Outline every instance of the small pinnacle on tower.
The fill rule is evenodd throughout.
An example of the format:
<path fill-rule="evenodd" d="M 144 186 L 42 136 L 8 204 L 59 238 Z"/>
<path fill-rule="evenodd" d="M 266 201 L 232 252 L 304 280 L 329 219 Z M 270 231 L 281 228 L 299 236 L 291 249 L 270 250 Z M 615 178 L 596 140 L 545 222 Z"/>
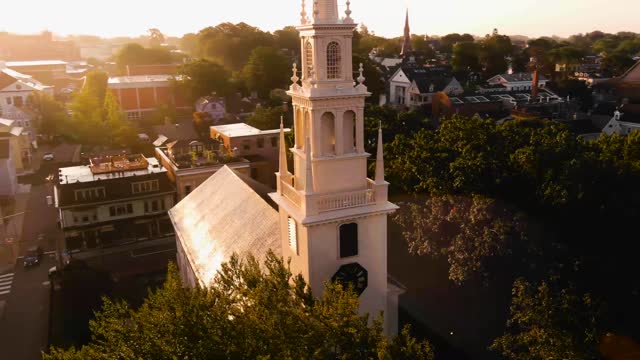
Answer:
<path fill-rule="evenodd" d="M 360 63 L 359 66 L 359 76 L 357 79 L 360 85 L 364 85 L 363 84 L 366 79 L 363 75 L 364 70 L 363 65 L 363 63 Z"/>
<path fill-rule="evenodd" d="M 352 21 L 351 16 L 352 12 L 350 8 L 350 4 L 351 4 L 350 0 L 347 0 L 346 5 L 346 9 L 345 13 L 346 15 L 346 19 L 345 17 L 346 22 Z"/>
<path fill-rule="evenodd" d="M 305 0 L 302 0 L 301 9 L 301 14 L 300 12 L 301 18 L 301 24 L 303 25 L 307 24 L 308 20 L 306 10 L 306 5 Z"/>
<path fill-rule="evenodd" d="M 297 69 L 297 63 L 293 63 L 293 69 L 292 67 L 293 76 L 292 74 L 291 81 L 294 83 L 292 84 L 297 84 L 299 80 L 299 78 L 297 75 L 298 70 Z"/>
<path fill-rule="evenodd" d="M 283 116 L 281 116 L 280 129 L 280 137 L 279 142 L 280 140 L 279 159 L 279 175 L 282 177 L 288 174 L 288 169 L 286 153 L 286 146 L 284 129 Z"/>
<path fill-rule="evenodd" d="M 375 176 L 375 180 L 376 184 L 381 184 L 385 182 L 384 174 L 385 172 L 384 167 L 384 163 L 382 131 L 382 127 L 381 122 L 379 122 L 378 139 L 377 152 L 376 163 Z"/>

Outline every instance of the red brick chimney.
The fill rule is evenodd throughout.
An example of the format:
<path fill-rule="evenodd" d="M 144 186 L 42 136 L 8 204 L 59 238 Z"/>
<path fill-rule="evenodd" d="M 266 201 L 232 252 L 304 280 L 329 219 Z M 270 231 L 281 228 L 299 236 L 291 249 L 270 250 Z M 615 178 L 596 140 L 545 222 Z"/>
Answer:
<path fill-rule="evenodd" d="M 532 98 L 536 98 L 538 96 L 539 92 L 539 86 L 538 88 L 539 80 L 538 71 L 536 67 L 533 71 L 532 78 L 532 89 L 531 96 Z"/>

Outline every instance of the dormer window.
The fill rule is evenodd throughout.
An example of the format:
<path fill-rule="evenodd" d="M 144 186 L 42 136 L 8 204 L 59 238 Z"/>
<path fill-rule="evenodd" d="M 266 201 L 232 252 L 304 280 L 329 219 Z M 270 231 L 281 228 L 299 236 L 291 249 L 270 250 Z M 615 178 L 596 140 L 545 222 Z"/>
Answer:
<path fill-rule="evenodd" d="M 340 46 L 336 41 L 329 43 L 327 50 L 327 79 L 341 79 L 341 59 Z"/>

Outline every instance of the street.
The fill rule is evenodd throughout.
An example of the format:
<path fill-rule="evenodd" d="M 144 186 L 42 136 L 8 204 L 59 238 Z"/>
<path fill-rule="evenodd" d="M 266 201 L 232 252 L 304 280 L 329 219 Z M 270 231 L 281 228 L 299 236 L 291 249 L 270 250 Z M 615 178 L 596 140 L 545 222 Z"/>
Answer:
<path fill-rule="evenodd" d="M 53 185 L 43 179 L 56 170 L 56 162 L 39 163 L 43 152 L 52 150 L 60 161 L 71 162 L 77 155 L 77 146 L 62 145 L 54 149 L 43 149 L 35 155 L 34 167 L 40 169 L 30 177 L 31 187 L 22 221 L 21 237 L 14 245 L 15 266 L 0 265 L 0 347 L 2 351 L 0 358 L 15 360 L 32 360 L 41 358 L 41 351 L 46 349 L 48 341 L 49 305 L 49 293 L 48 272 L 51 267 L 56 266 L 55 252 L 56 242 L 62 240 L 62 232 L 58 229 L 56 209 L 47 205 L 46 197 L 53 194 Z M 34 246 L 40 246 L 45 253 L 40 264 L 28 269 L 24 269 L 22 259 L 27 250 Z"/>

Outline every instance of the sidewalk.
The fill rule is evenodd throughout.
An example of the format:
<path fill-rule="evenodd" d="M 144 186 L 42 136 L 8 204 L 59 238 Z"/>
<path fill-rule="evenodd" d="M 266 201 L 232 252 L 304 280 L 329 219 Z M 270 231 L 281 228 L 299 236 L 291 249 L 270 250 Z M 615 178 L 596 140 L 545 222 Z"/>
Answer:
<path fill-rule="evenodd" d="M 19 249 L 18 244 L 22 239 L 23 225 L 30 196 L 29 192 L 17 194 L 10 214 L 3 210 L 4 218 L 16 214 L 21 214 L 19 215 L 5 220 L 5 233 L 6 238 L 11 238 L 13 242 L 12 245 L 6 243 L 6 239 L 0 239 L 2 245 L 0 251 L 0 269 L 6 265 L 10 265 L 12 268 L 14 263 L 15 264 Z"/>

